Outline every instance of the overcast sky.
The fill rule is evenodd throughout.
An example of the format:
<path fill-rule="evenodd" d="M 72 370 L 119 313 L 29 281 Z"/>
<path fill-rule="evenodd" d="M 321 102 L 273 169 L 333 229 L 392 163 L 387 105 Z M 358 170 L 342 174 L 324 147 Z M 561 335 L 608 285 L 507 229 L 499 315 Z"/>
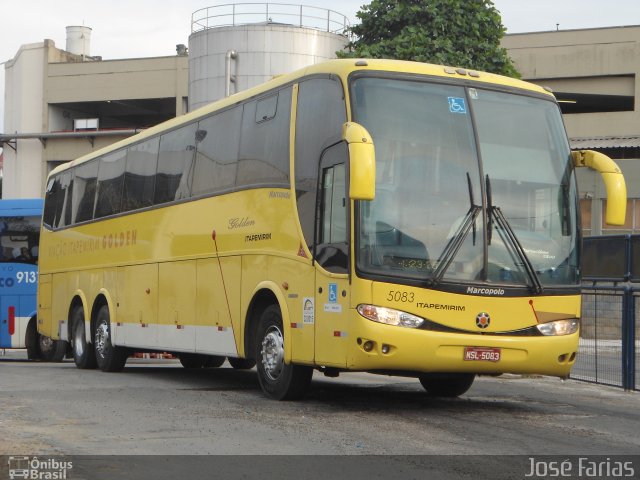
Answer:
<path fill-rule="evenodd" d="M 66 38 L 65 27 L 69 25 L 84 25 L 92 28 L 91 53 L 107 59 L 174 55 L 176 43 L 188 45 L 192 14 L 196 10 L 217 4 L 203 0 L 0 0 L 2 7 L 0 34 L 0 63 L 13 58 L 21 45 L 39 42 L 46 38 L 54 40 L 57 47 L 64 49 Z M 555 30 L 558 23 L 560 29 L 570 29 L 640 24 L 640 0 L 494 0 L 494 4 L 501 14 L 508 33 Z M 277 0 L 281 3 L 303 4 L 334 10 L 347 16 L 353 24 L 357 21 L 356 13 L 367 0 Z M 0 99 L 0 132 L 4 131 L 4 92 Z M 4 68 L 0 68 L 0 93 L 4 91 Z M 233 2 L 226 0 L 218 4 Z"/>

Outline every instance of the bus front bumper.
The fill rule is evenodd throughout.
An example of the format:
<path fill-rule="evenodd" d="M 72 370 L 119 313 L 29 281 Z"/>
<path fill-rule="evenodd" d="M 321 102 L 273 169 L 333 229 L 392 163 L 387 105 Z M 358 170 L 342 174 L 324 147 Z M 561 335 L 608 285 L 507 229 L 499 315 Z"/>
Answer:
<path fill-rule="evenodd" d="M 534 374 L 567 377 L 576 360 L 580 331 L 570 335 L 558 336 L 520 336 L 490 335 L 441 332 L 385 325 L 366 320 L 354 312 L 347 366 L 348 370 L 398 372 L 408 373 L 451 372 L 486 374 Z"/>

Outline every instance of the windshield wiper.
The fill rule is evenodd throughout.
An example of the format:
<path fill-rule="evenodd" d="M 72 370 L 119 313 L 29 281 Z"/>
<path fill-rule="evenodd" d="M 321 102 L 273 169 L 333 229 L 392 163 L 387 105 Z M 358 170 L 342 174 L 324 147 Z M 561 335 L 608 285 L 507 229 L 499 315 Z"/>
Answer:
<path fill-rule="evenodd" d="M 486 181 L 488 220 L 488 241 L 490 245 L 492 223 L 494 218 L 499 231 L 504 232 L 503 240 L 507 240 L 516 254 L 521 260 L 525 270 L 531 281 L 532 288 L 536 294 L 542 293 L 543 287 L 535 270 L 525 251 L 511 226 L 499 207 L 493 206 L 492 201 L 490 180 L 487 174 Z"/>
<path fill-rule="evenodd" d="M 433 286 L 439 284 L 448 268 L 462 246 L 470 231 L 473 230 L 473 241 L 475 246 L 476 236 L 476 220 L 479 214 L 482 210 L 481 206 L 475 205 L 473 195 L 473 191 L 470 177 L 467 171 L 468 188 L 470 201 L 470 207 L 454 235 L 451 237 L 437 261 L 438 265 L 429 283 Z"/>

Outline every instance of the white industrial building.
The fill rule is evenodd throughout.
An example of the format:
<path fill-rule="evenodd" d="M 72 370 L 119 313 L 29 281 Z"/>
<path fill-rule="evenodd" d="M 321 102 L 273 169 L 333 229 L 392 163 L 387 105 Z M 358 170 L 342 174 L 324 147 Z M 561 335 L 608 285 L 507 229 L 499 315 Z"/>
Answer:
<path fill-rule="evenodd" d="M 261 83 L 277 75 L 335 57 L 335 52 L 343 49 L 348 40 L 344 33 L 349 24 L 345 16 L 326 9 L 296 5 L 268 4 L 239 4 L 205 8 L 194 12 L 188 50 L 183 44 L 176 46 L 176 55 L 165 57 L 103 60 L 91 52 L 89 27 L 67 27 L 66 49 L 60 49 L 50 40 L 21 46 L 14 58 L 5 63 L 5 132 L 0 133 L 0 145 L 4 149 L 3 198 L 25 198 L 42 197 L 47 173 L 56 166 L 131 135 L 141 130 L 233 93 Z"/>

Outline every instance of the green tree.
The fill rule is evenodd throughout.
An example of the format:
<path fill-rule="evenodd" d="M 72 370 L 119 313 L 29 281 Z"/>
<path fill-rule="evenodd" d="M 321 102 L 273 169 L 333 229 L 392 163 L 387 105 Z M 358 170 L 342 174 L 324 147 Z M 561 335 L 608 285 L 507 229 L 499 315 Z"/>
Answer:
<path fill-rule="evenodd" d="M 368 5 L 363 5 L 357 15 L 361 22 L 350 29 L 357 38 L 349 43 L 349 52 L 337 52 L 339 57 L 390 58 L 448 65 L 486 71 L 515 77 L 519 75 L 505 49 L 499 45 L 505 31 L 500 15 L 491 0 L 374 0 Z"/>

